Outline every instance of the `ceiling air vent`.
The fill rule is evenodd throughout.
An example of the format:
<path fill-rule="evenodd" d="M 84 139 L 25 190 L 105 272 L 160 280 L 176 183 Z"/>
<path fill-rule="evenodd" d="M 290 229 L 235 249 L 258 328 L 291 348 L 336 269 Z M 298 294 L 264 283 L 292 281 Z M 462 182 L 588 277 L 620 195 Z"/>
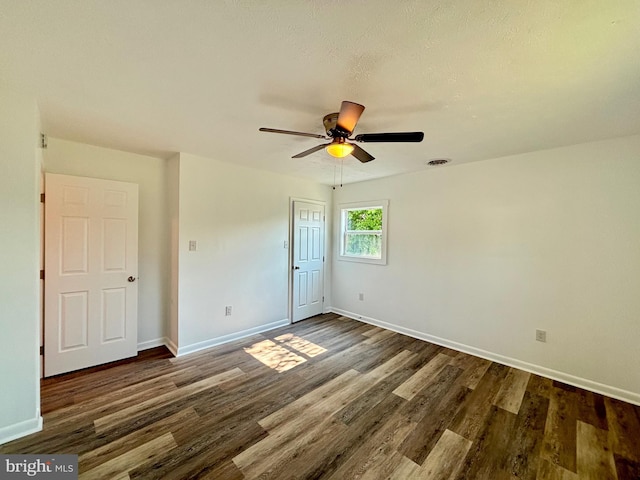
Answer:
<path fill-rule="evenodd" d="M 448 159 L 434 159 L 427 162 L 427 165 L 432 166 L 444 165 L 445 164 L 450 162 L 450 160 Z"/>

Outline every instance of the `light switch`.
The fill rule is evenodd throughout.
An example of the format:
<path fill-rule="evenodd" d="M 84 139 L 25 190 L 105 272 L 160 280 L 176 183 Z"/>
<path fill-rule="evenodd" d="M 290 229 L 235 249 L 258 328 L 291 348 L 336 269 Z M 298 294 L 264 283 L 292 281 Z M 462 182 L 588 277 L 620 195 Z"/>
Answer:
<path fill-rule="evenodd" d="M 197 249 L 197 242 L 194 240 L 190 240 L 189 243 L 189 251 L 196 251 Z"/>

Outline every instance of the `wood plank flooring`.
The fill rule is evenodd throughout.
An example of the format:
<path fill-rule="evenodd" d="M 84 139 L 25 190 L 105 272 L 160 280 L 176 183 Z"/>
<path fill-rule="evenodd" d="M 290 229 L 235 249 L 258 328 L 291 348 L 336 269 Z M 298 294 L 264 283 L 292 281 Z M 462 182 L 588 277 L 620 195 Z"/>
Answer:
<path fill-rule="evenodd" d="M 640 407 L 329 313 L 304 322 L 175 359 L 163 348 L 142 352 L 136 359 L 42 380 L 43 431 L 1 446 L 0 453 L 78 453 L 80 478 L 87 479 L 376 479 L 511 479 L 571 480 L 580 479 L 640 480 Z"/>

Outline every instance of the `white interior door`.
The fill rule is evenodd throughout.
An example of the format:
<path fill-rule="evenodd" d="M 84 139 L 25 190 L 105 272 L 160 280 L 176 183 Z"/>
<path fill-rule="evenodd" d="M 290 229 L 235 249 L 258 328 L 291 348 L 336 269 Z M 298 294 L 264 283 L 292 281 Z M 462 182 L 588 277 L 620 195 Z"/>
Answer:
<path fill-rule="evenodd" d="M 323 307 L 325 211 L 324 205 L 297 201 L 293 201 L 293 247 L 292 264 L 293 284 L 292 307 L 292 318 L 294 322 L 322 313 Z"/>
<path fill-rule="evenodd" d="M 137 316 L 138 188 L 136 184 L 46 173 L 45 194 L 45 329 L 44 350 L 45 377 L 137 355 Z"/>

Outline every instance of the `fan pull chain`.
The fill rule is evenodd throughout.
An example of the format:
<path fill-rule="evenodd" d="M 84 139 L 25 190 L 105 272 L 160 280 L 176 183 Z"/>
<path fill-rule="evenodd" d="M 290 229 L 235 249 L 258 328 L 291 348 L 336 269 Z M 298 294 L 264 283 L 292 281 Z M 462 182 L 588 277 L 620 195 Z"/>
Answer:
<path fill-rule="evenodd" d="M 340 187 L 343 187 L 343 164 L 344 160 L 340 158 Z M 338 164 L 334 163 L 334 178 L 333 185 L 332 189 L 335 190 L 337 185 L 336 181 L 337 171 L 337 165 Z"/>

